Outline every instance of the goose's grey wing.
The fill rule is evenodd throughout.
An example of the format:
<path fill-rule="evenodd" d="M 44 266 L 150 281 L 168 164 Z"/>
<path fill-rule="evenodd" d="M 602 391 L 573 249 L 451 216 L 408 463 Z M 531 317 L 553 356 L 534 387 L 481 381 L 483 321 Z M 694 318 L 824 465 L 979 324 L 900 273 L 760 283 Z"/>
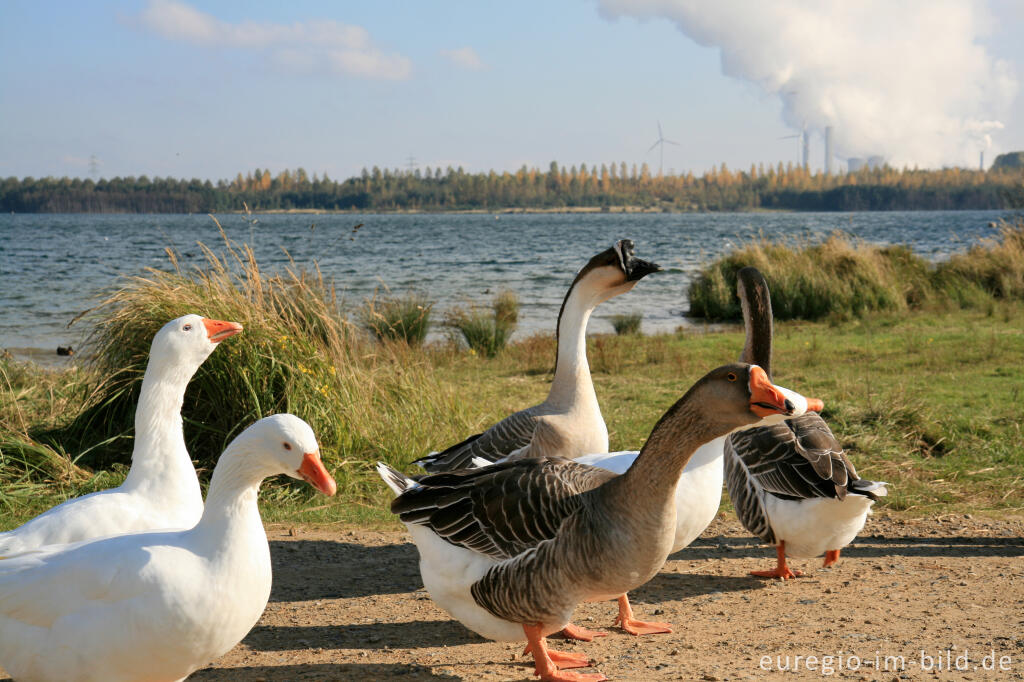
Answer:
<path fill-rule="evenodd" d="M 497 423 L 482 433 L 474 435 L 440 452 L 434 453 L 415 461 L 429 473 L 437 473 L 457 470 L 469 467 L 474 456 L 492 462 L 496 462 L 515 451 L 528 445 L 533 437 L 539 410 L 538 405 L 515 413 Z"/>
<path fill-rule="evenodd" d="M 426 526 L 450 543 L 499 559 L 513 557 L 555 536 L 563 521 L 581 506 L 580 494 L 597 487 L 615 477 L 614 473 L 561 458 L 547 457 L 516 460 L 480 469 L 471 469 L 427 476 L 417 480 L 417 485 L 393 500 L 391 509 L 405 522 Z"/>
<path fill-rule="evenodd" d="M 772 426 L 755 428 L 735 433 L 727 440 L 735 453 L 751 476 L 763 490 L 786 499 L 834 498 L 845 499 L 850 482 L 858 479 L 855 469 L 845 454 L 842 447 L 822 418 L 816 413 L 810 413 Z"/>
<path fill-rule="evenodd" d="M 730 499 L 740 521 L 746 529 L 767 544 L 776 545 L 776 540 L 768 518 L 764 500 L 765 492 L 737 452 L 731 435 L 726 441 L 724 447 L 724 474 L 726 486 Z"/>

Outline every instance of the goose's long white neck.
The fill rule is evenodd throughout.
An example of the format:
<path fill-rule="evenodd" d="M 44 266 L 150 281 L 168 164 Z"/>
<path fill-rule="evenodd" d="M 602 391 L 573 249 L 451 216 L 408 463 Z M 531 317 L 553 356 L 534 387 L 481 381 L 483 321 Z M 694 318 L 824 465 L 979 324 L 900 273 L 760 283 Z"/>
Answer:
<path fill-rule="evenodd" d="M 244 445 L 236 442 L 231 444 L 221 456 L 211 478 L 203 514 L 195 530 L 201 534 L 215 537 L 236 536 L 238 532 L 255 534 L 259 538 L 265 537 L 257 503 L 259 487 L 264 478 L 275 473 L 260 465 L 258 456 L 248 452 Z"/>
<path fill-rule="evenodd" d="M 131 468 L 123 487 L 131 489 L 153 485 L 184 484 L 195 494 L 200 494 L 195 471 L 184 442 L 181 413 L 185 391 L 195 369 L 178 363 L 160 363 L 151 361 L 143 379 L 135 419 L 135 437 Z"/>
<path fill-rule="evenodd" d="M 584 286 L 574 286 L 566 298 L 558 323 L 557 336 L 557 351 L 555 372 L 547 401 L 549 405 L 562 408 L 573 406 L 599 409 L 586 354 L 586 330 L 589 319 L 594 309 L 599 302 L 593 295 L 588 295 Z"/>

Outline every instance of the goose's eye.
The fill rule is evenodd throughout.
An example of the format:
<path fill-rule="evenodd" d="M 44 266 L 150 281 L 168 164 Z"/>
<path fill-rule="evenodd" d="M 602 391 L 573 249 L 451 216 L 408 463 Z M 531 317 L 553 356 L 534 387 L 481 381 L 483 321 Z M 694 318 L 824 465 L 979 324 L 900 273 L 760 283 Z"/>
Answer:
<path fill-rule="evenodd" d="M 288 442 L 284 442 L 283 445 L 283 446 L 285 449 L 290 451 L 292 449 L 292 445 Z"/>
<path fill-rule="evenodd" d="M 191 324 L 187 324 L 183 326 L 183 331 L 187 331 L 185 332 L 191 331 L 192 327 L 192 325 Z"/>
<path fill-rule="evenodd" d="M 729 372 L 726 377 L 728 381 L 733 382 L 737 381 L 737 376 L 735 373 Z"/>

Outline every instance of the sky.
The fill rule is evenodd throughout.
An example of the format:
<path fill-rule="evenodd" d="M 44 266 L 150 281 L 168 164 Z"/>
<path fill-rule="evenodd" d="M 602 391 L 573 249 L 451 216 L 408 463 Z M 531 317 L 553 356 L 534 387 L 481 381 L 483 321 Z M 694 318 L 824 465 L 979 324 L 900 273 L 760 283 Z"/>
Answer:
<path fill-rule="evenodd" d="M 850 157 L 881 156 L 897 167 L 978 166 L 981 151 L 988 165 L 1000 152 L 1024 150 L 1024 0 L 519 0 L 500 3 L 469 0 L 277 1 L 94 0 L 90 2 L 2 0 L 0 12 L 0 177 L 99 177 L 132 176 L 225 179 L 260 168 L 304 170 L 341 180 L 368 168 L 462 167 L 469 172 L 581 164 L 648 163 L 652 171 L 702 173 L 723 163 L 734 169 L 799 161 L 801 130 L 809 136 L 811 168 L 824 166 L 824 129 L 831 126 L 837 169 Z M 658 149 L 659 125 L 667 142 Z"/>

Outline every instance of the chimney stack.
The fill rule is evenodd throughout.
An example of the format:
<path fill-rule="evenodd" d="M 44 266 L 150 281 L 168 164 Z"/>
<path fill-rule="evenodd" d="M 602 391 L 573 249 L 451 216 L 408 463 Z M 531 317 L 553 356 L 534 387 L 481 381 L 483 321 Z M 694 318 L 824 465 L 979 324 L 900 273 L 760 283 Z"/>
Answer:
<path fill-rule="evenodd" d="M 832 164 L 833 164 L 832 141 L 832 126 L 826 126 L 825 131 L 825 173 L 831 176 L 833 169 Z"/>

